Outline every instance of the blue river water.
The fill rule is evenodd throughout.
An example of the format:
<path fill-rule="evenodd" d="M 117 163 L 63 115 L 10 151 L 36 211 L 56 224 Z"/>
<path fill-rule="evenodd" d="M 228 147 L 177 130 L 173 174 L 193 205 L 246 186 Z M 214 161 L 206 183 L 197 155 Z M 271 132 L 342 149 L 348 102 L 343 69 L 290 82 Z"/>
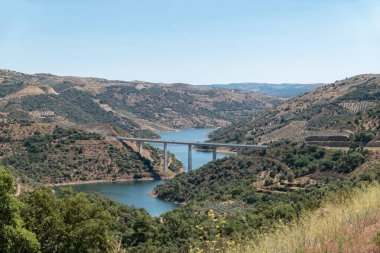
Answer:
<path fill-rule="evenodd" d="M 100 183 L 75 185 L 71 186 L 76 192 L 99 193 L 120 202 L 124 204 L 146 209 L 152 216 L 158 216 L 167 211 L 174 209 L 177 205 L 150 196 L 149 193 L 155 186 L 164 182 L 163 180 L 156 181 L 146 181 L 124 182 L 118 182 Z M 185 129 L 177 132 L 158 132 L 162 139 L 167 140 L 182 141 L 203 142 L 207 139 L 207 135 L 214 129 Z M 184 145 L 168 145 L 168 150 L 172 153 L 183 163 L 186 169 L 188 158 L 188 147 Z M 212 160 L 212 153 L 193 150 L 193 169 L 196 169 Z M 217 158 L 221 158 L 226 155 L 217 153 Z M 156 147 L 162 148 L 162 145 L 158 144 L 151 144 Z"/>

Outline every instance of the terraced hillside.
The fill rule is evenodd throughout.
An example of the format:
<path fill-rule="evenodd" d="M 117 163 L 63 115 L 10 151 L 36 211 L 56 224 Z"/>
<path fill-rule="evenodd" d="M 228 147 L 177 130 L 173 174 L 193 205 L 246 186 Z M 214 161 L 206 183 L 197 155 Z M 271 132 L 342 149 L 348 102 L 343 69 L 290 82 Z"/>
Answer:
<path fill-rule="evenodd" d="M 136 145 L 132 143 L 121 143 L 115 139 L 108 137 L 104 138 L 99 133 L 90 133 L 75 129 L 58 127 L 52 124 L 42 123 L 3 123 L 0 126 L 0 163 L 10 168 L 23 184 L 30 185 L 41 183 L 53 184 L 79 182 L 98 180 L 124 180 L 147 179 L 156 179 L 172 177 L 181 171 L 182 165 L 171 156 L 170 161 L 169 171 L 163 172 L 162 154 L 159 150 L 146 146 L 141 156 Z"/>
<path fill-rule="evenodd" d="M 136 81 L 130 82 L 109 80 L 94 78 L 64 77 L 42 74 L 29 75 L 12 71 L 0 70 L 0 111 L 6 113 L 18 110 L 26 112 L 36 121 L 52 121 L 67 126 L 81 124 L 112 124 L 129 132 L 134 135 L 148 135 L 153 136 L 152 130 L 169 130 L 175 128 L 192 128 L 226 126 L 233 121 L 250 117 L 255 111 L 271 107 L 280 100 L 271 96 L 230 90 L 199 87 L 183 84 L 161 84 Z"/>
<path fill-rule="evenodd" d="M 349 136 L 357 131 L 361 131 L 361 127 L 357 124 L 352 124 L 356 114 L 375 108 L 380 104 L 380 75 L 360 75 L 333 83 L 320 88 L 312 92 L 301 95 L 280 104 L 271 109 L 256 114 L 248 120 L 244 120 L 216 131 L 211 136 L 211 141 L 247 143 L 267 143 L 286 139 L 290 140 L 301 139 L 312 136 L 324 136 L 325 140 L 328 136 L 333 140 L 337 138 L 344 138 L 349 142 Z"/>

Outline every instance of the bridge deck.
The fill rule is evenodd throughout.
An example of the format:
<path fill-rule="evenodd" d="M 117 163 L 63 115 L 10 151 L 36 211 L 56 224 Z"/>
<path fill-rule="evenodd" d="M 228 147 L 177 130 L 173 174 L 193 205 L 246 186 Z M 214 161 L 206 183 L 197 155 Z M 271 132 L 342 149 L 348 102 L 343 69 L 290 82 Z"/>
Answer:
<path fill-rule="evenodd" d="M 185 145 L 201 146 L 222 147 L 243 148 L 265 148 L 268 146 L 264 145 L 259 145 L 239 144 L 219 143 L 213 143 L 193 142 L 177 141 L 173 141 L 157 139 L 138 138 L 118 137 L 117 138 L 117 139 L 122 140 L 140 142 L 162 143 L 172 144 Z"/>
<path fill-rule="evenodd" d="M 188 145 L 188 171 L 192 171 L 192 146 L 207 146 L 212 147 L 213 151 L 213 162 L 216 158 L 217 147 L 229 147 L 238 149 L 238 155 L 242 149 L 247 148 L 251 148 L 255 149 L 268 147 L 264 145 L 257 145 L 239 144 L 217 143 L 211 143 L 193 142 L 177 141 L 173 141 L 157 139 L 138 138 L 134 138 L 122 137 L 119 136 L 115 138 L 119 139 L 117 140 L 131 141 L 140 143 L 139 148 L 139 152 L 141 156 L 142 152 L 142 147 L 141 143 L 146 142 L 156 143 L 160 143 L 164 144 L 164 171 L 168 170 L 168 144 Z"/>

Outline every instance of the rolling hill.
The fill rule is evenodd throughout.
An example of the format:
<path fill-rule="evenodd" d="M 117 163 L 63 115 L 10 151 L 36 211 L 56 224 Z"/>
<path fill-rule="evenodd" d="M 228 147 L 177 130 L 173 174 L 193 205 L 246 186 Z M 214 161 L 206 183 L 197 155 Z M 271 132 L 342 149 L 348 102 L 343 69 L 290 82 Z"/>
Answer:
<path fill-rule="evenodd" d="M 182 171 L 182 165 L 171 154 L 169 170 L 163 171 L 162 151 L 145 144 L 143 153 L 139 155 L 137 144 L 128 142 L 122 143 L 111 137 L 106 137 L 94 132 L 89 133 L 78 129 L 60 127 L 49 123 L 37 123 L 27 122 L 19 123 L 8 120 L 0 123 L 0 163 L 12 170 L 23 186 L 30 186 L 41 184 L 84 183 L 90 181 L 115 181 L 147 179 L 159 179 L 171 177 Z M 115 132 L 110 127 L 109 132 Z"/>
<path fill-rule="evenodd" d="M 112 124 L 134 135 L 143 136 L 154 136 L 152 131 L 161 130 L 171 130 L 181 128 L 196 128 L 225 126 L 236 120 L 248 118 L 256 111 L 272 107 L 280 99 L 265 95 L 232 90 L 207 88 L 182 84 L 174 84 L 152 83 L 137 81 L 128 82 L 124 81 L 114 81 L 96 78 L 64 77 L 47 74 L 36 74 L 32 75 L 6 70 L 0 70 L 0 112 L 9 113 L 19 110 L 25 112 L 36 121 L 52 121 L 65 126 L 96 124 Z"/>
<path fill-rule="evenodd" d="M 165 200 L 179 202 L 193 202 L 200 203 L 234 201 L 242 201 L 246 203 L 254 203 L 256 197 L 264 193 L 280 194 L 286 192 L 303 191 L 332 179 L 339 180 L 349 175 L 367 160 L 374 160 L 375 155 L 370 155 L 363 151 L 352 151 L 345 153 L 341 151 L 333 151 L 303 143 L 295 143 L 285 142 L 273 145 L 266 149 L 247 153 L 239 157 L 225 158 L 208 164 L 197 170 L 184 174 L 179 175 L 166 183 L 157 187 L 157 196 Z"/>
<path fill-rule="evenodd" d="M 324 142 L 329 141 L 333 145 L 345 145 L 349 142 L 351 134 L 365 130 L 365 125 L 357 117 L 368 110 L 377 110 L 380 103 L 380 75 L 360 75 L 343 80 L 321 87 L 314 91 L 297 96 L 272 108 L 256 114 L 248 120 L 244 120 L 216 131 L 211 136 L 211 140 L 216 142 L 267 143 L 283 140 L 298 140 L 308 138 L 313 139 L 311 140 Z M 372 119 L 371 124 L 379 125 L 379 118 L 371 115 Z M 363 115 L 363 119 L 367 117 Z"/>

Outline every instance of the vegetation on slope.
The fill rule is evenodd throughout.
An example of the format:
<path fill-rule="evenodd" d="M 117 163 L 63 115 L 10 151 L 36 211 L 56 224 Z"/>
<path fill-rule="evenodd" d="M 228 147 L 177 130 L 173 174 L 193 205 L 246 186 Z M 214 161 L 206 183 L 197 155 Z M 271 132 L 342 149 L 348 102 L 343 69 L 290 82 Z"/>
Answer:
<path fill-rule="evenodd" d="M 276 192 L 283 193 L 306 189 L 330 179 L 339 179 L 345 174 L 352 172 L 363 163 L 368 155 L 365 150 L 351 150 L 347 152 L 326 150 L 312 145 L 295 143 L 278 143 L 267 149 L 250 153 L 243 156 L 221 159 L 189 173 L 179 175 L 166 183 L 157 187 L 157 196 L 166 200 L 180 202 L 197 202 L 226 201 L 233 200 L 251 204 L 256 203 L 261 197 L 259 191 L 273 190 L 272 193 Z"/>
<path fill-rule="evenodd" d="M 26 112 L 33 111 L 53 111 L 56 115 L 61 116 L 70 121 L 79 124 L 96 124 L 100 123 L 107 124 L 112 124 L 132 134 L 139 131 L 139 126 L 131 120 L 125 117 L 118 117 L 112 112 L 108 112 L 102 109 L 98 104 L 93 101 L 89 95 L 84 92 L 76 90 L 68 90 L 56 95 L 51 94 L 43 95 L 28 96 L 22 99 L 21 104 L 21 109 Z M 11 108 L 14 104 L 9 103 L 6 108 Z M 149 135 L 154 136 L 154 133 Z"/>
<path fill-rule="evenodd" d="M 288 101 L 281 103 L 273 108 L 254 115 L 251 119 L 233 124 L 224 128 L 220 128 L 210 135 L 211 141 L 220 142 L 242 142 L 246 143 L 278 141 L 284 139 L 301 139 L 311 135 L 330 135 L 331 129 L 336 136 L 345 131 L 357 131 L 350 124 L 346 125 L 341 123 L 347 123 L 347 120 L 352 118 L 356 113 L 367 110 L 380 104 L 380 75 L 362 75 L 334 83 L 320 88 L 315 91 L 298 96 Z M 293 127 L 293 125 L 299 125 L 299 127 Z"/>
<path fill-rule="evenodd" d="M 0 98 L 3 98 L 10 94 L 11 94 L 20 90 L 21 90 L 24 85 L 22 82 L 17 82 L 18 81 L 14 82 L 9 82 L 4 83 L 1 85 L 0 94 Z"/>
<path fill-rule="evenodd" d="M 352 150 L 348 152 L 333 151 L 302 144 L 282 145 L 277 145 L 265 152 L 259 152 L 233 158 L 227 158 L 207 165 L 186 175 L 179 175 L 165 184 L 157 187 L 156 192 L 158 197 L 168 200 L 186 203 L 188 221 L 195 219 L 199 221 L 196 231 L 201 232 L 210 228 L 202 237 L 200 241 L 188 241 L 189 247 L 198 247 L 209 250 L 226 247 L 233 242 L 255 238 L 264 231 L 270 231 L 278 221 L 287 222 L 295 220 L 308 210 L 314 210 L 324 203 L 327 197 L 332 195 L 344 197 L 354 188 L 366 182 L 376 181 L 380 179 L 379 166 L 371 163 L 363 165 L 364 158 L 368 161 L 373 161 L 377 159 L 375 155 L 362 150 Z M 183 207 L 175 212 L 184 212 Z"/>
<path fill-rule="evenodd" d="M 376 244 L 378 241 L 377 233 L 380 229 L 380 187 L 377 183 L 371 186 L 355 189 L 346 199 L 340 196 L 336 196 L 313 212 L 303 214 L 300 219 L 289 224 L 279 224 L 277 229 L 270 233 L 261 235 L 254 241 L 250 242 L 240 250 L 240 252 L 259 253 L 265 252 L 269 253 L 308 252 L 378 252 L 379 248 Z"/>
<path fill-rule="evenodd" d="M 254 109 L 261 109 L 268 106 L 265 101 L 269 99 L 263 96 L 261 101 L 249 94 L 235 94 L 226 99 L 226 95 L 221 90 L 213 89 L 197 89 L 193 87 L 172 87 L 155 85 L 151 87 L 140 88 L 132 86 L 119 85 L 105 88 L 105 91 L 96 96 L 102 104 L 107 104 L 121 112 L 127 111 L 140 118 L 159 122 L 168 126 L 183 127 L 193 127 L 202 128 L 223 125 L 234 120 L 245 118 L 251 115 Z"/>
<path fill-rule="evenodd" d="M 116 252 L 120 246 L 122 231 L 123 225 L 130 230 L 124 232 L 129 240 L 133 240 L 132 234 L 137 234 L 137 227 L 144 229 L 141 225 L 147 215 L 145 211 L 123 206 L 115 202 L 104 199 L 99 196 L 88 196 L 84 194 L 76 194 L 70 191 L 64 191 L 58 199 L 49 188 L 40 188 L 28 193 L 22 194 L 19 198 L 13 197 L 14 185 L 14 179 L 11 174 L 0 167 L 0 203 L 1 207 L 0 224 L 0 252 L 7 252 L 81 252 Z M 118 218 L 122 220 L 119 224 Z"/>
<path fill-rule="evenodd" d="M 368 110 L 357 114 L 353 121 L 358 130 L 353 136 L 353 141 L 355 142 L 362 143 L 366 145 L 369 144 L 370 146 L 372 140 L 376 141 L 380 141 L 380 105 L 377 106 Z"/>
<path fill-rule="evenodd" d="M 196 185 L 202 189 L 189 197 L 187 205 L 155 218 L 150 216 L 143 210 L 126 207 L 101 197 L 65 192 L 57 199 L 48 188 L 40 188 L 20 196 L 21 206 L 19 210 L 22 227 L 32 233 L 32 239 L 42 252 L 67 252 L 67 249 L 81 249 L 81 252 L 101 252 L 123 250 L 127 252 L 189 252 L 197 249 L 210 250 L 221 249 L 238 242 L 254 238 L 263 231 L 269 231 L 278 221 L 289 222 L 301 216 L 304 211 L 317 209 L 332 193 L 344 195 L 354 187 L 363 183 L 380 179 L 379 169 L 354 170 L 350 173 L 337 173 L 340 165 L 326 172 L 317 170 L 308 180 L 303 181 L 295 176 L 291 182 L 286 181 L 285 189 L 279 189 L 277 182 L 288 169 L 296 175 L 297 170 L 285 162 L 277 162 L 271 156 L 280 152 L 280 157 L 287 157 L 286 146 L 276 146 L 266 154 L 258 154 L 253 160 L 247 156 L 228 158 L 218 162 L 218 166 L 208 165 L 191 173 L 194 179 L 206 183 Z M 311 151 L 309 145 L 294 145 L 293 149 L 296 153 L 298 162 L 307 158 L 314 162 L 316 156 L 320 157 L 322 149 L 316 148 Z M 252 178 L 252 182 L 237 180 L 245 178 L 238 171 L 249 172 L 246 167 L 263 169 L 262 174 L 268 175 L 256 182 L 254 174 L 249 174 L 247 178 Z M 264 184 L 269 174 L 281 167 L 274 177 L 272 184 Z M 349 153 L 341 153 L 336 164 L 343 164 Z M 230 174 L 229 178 L 232 183 L 224 187 L 228 180 L 223 180 L 223 171 Z M 215 189 L 215 193 L 208 192 L 206 185 L 212 185 L 210 189 Z M 213 167 L 209 174 L 204 173 L 208 167 Z M 325 152 L 324 158 L 330 157 L 331 153 Z M 172 185 L 179 179 L 173 179 L 168 185 Z M 222 183 L 210 182 L 219 178 Z M 187 184 L 196 184 L 188 178 Z M 194 187 L 185 186 L 190 192 Z M 179 191 L 179 197 L 184 192 Z M 259 181 L 263 184 L 254 184 Z M 78 243 L 83 240 L 83 245 Z M 177 178 L 183 178 L 182 174 Z M 7 190 L 9 196 L 11 191 Z M 3 169 L 0 174 L 4 174 Z"/>
<path fill-rule="evenodd" d="M 142 133 L 136 130 L 147 129 L 144 133 L 152 135 L 151 129 L 160 129 L 214 127 L 222 125 L 226 125 L 235 120 L 246 118 L 256 111 L 270 107 L 279 100 L 269 96 L 252 93 L 200 87 L 182 84 L 159 84 L 143 82 L 133 82 L 113 81 L 94 78 L 62 77 L 45 74 L 28 75 L 16 72 L 0 70 L 0 85 L 1 89 L 0 98 L 4 98 L 4 113 L 19 109 L 29 112 L 38 112 L 53 111 L 58 117 L 49 117 L 55 121 L 66 121 L 78 124 L 111 123 L 135 135 Z"/>
<path fill-rule="evenodd" d="M 103 180 L 137 179 L 146 178 L 160 178 L 165 175 L 161 170 L 161 161 L 162 153 L 155 149 L 146 146 L 146 152 L 150 152 L 151 159 L 141 156 L 135 152 L 127 145 L 123 145 L 117 142 L 102 138 L 99 134 L 93 133 L 88 133 L 79 130 L 56 127 L 50 124 L 32 124 L 24 126 L 19 124 L 3 124 L 0 130 L 0 160 L 2 164 L 6 165 L 20 178 L 22 183 L 66 183 L 76 181 Z M 173 162 L 169 169 L 178 172 L 180 164 Z"/>

